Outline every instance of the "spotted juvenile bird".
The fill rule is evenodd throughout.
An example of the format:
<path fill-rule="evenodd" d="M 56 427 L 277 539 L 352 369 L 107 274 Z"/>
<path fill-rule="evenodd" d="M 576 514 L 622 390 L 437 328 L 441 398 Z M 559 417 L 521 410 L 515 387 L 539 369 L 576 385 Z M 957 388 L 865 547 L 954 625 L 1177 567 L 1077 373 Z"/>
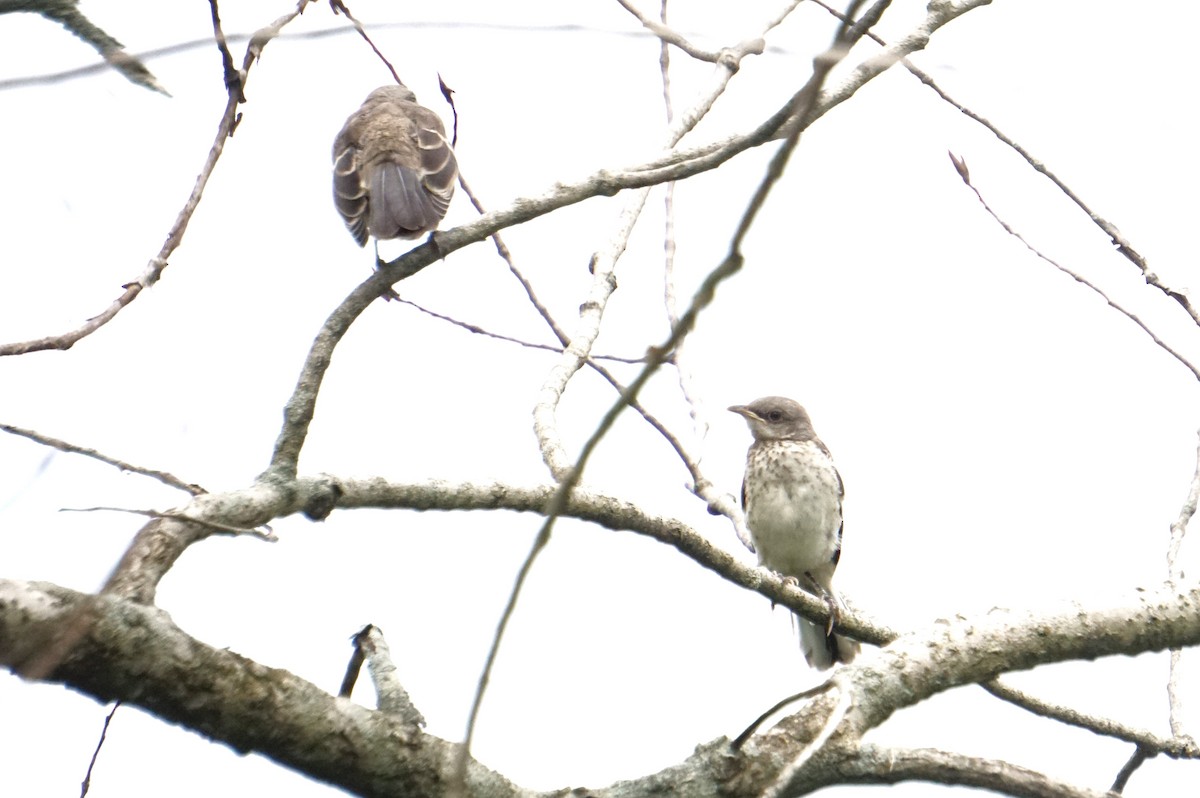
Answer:
<path fill-rule="evenodd" d="M 454 191 L 458 165 L 439 116 L 416 102 L 414 93 L 403 85 L 389 85 L 372 91 L 361 107 L 348 118 L 333 145 L 333 189 L 335 205 L 356 242 L 363 247 L 370 235 L 378 239 L 413 239 L 436 229 L 445 214 Z"/>
<path fill-rule="evenodd" d="M 758 555 L 760 564 L 796 581 L 805 589 L 826 601 L 831 617 L 827 626 L 796 616 L 802 650 L 810 666 L 824 670 L 839 662 L 850 662 L 858 651 L 858 644 L 832 632 L 840 608 L 831 584 L 841 550 L 843 484 L 827 447 L 816 435 L 807 412 L 795 401 L 782 397 L 772 396 L 727 409 L 745 418 L 755 440 L 749 449 L 741 497 L 747 524 Z"/>

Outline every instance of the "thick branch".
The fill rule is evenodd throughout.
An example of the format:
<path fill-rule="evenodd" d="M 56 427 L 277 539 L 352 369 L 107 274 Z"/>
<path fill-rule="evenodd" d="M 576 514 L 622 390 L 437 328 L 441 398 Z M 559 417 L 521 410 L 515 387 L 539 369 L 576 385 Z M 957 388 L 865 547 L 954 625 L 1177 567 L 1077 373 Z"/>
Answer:
<path fill-rule="evenodd" d="M 441 796 L 446 764 L 453 760 L 456 745 L 420 732 L 400 716 L 371 710 L 332 695 L 286 671 L 266 667 L 229 651 L 210 647 L 182 633 L 161 610 L 107 597 L 90 597 L 51 585 L 0 580 L 0 659 L 9 668 L 31 655 L 30 649 L 83 607 L 95 621 L 70 655 L 48 677 L 105 702 L 118 699 L 144 708 L 167 721 L 181 724 L 241 752 L 257 752 L 312 777 L 364 796 Z M 468 775 L 472 792 L 502 798 L 530 795 L 496 774 L 473 762 Z"/>
<path fill-rule="evenodd" d="M 0 663 L 16 669 L 67 619 L 86 612 L 92 621 L 74 649 L 48 677 L 104 701 L 120 699 L 243 751 L 256 751 L 308 775 L 362 795 L 442 796 L 458 746 L 424 733 L 391 713 L 372 711 L 329 694 L 283 670 L 269 668 L 226 650 L 214 649 L 184 634 L 160 610 L 109 596 L 88 596 L 49 584 L 0 580 Z M 942 623 L 923 634 L 905 636 L 883 651 L 837 673 L 835 684 L 773 730 L 753 738 L 741 752 L 733 752 L 722 739 L 700 746 L 691 758 L 664 771 L 590 793 L 607 798 L 647 796 L 686 784 L 688 795 L 757 796 L 776 783 L 780 770 L 827 730 L 824 721 L 849 707 L 845 722 L 828 739 L 828 743 L 791 776 L 791 789 L 811 790 L 849 778 L 869 782 L 916 779 L 947 782 L 972 770 L 971 784 L 1023 796 L 1091 796 L 1014 766 L 934 751 L 890 752 L 896 769 L 888 776 L 877 757 L 857 743 L 860 730 L 881 722 L 890 712 L 971 679 L 1042 662 L 1136 652 L 1200 643 L 1200 584 L 1180 593 L 1168 587 L 1127 596 L 1125 603 L 1094 610 L 1074 606 L 1052 613 L 1010 612 Z M 470 763 L 468 792 L 496 796 L 534 796 L 475 763 Z"/>
<path fill-rule="evenodd" d="M 859 735 L 878 725 L 897 710 L 957 686 L 990 680 L 1005 672 L 1028 669 L 1040 664 L 1121 654 L 1127 655 L 1200 644 L 1200 584 L 1184 586 L 1163 585 L 1153 590 L 1138 590 L 1117 597 L 1113 603 L 1084 605 L 1072 602 L 1034 610 L 993 609 L 984 617 L 938 621 L 933 628 L 906 634 L 860 665 L 846 670 L 845 675 L 861 693 L 849 718 Z"/>

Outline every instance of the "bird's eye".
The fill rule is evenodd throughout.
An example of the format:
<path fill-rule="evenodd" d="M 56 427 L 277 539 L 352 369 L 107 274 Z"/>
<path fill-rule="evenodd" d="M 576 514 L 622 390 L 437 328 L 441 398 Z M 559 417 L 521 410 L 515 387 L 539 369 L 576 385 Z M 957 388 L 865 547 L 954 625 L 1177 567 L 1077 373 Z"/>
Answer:
<path fill-rule="evenodd" d="M 777 423 L 783 420 L 783 411 L 776 409 L 768 412 L 765 417 L 770 422 Z"/>

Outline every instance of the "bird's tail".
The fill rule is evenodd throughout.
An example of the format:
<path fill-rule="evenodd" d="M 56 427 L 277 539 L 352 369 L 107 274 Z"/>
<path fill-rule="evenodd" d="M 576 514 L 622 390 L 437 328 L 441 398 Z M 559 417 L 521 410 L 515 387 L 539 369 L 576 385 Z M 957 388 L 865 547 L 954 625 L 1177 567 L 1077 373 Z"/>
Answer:
<path fill-rule="evenodd" d="M 859 651 L 859 643 L 837 634 L 826 634 L 825 624 L 817 624 L 796 615 L 801 647 L 806 660 L 810 666 L 819 670 L 829 669 L 835 662 L 850 663 Z"/>

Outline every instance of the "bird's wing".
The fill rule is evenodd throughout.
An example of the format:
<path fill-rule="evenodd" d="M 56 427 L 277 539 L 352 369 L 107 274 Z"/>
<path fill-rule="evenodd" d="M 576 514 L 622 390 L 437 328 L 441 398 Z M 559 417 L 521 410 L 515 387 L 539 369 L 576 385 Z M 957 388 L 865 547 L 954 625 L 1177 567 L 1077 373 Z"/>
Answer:
<path fill-rule="evenodd" d="M 358 149 L 352 145 L 346 145 L 335 154 L 333 187 L 335 206 L 355 240 L 360 246 L 364 246 L 368 236 L 366 213 L 368 201 L 366 190 L 359 167 Z"/>

